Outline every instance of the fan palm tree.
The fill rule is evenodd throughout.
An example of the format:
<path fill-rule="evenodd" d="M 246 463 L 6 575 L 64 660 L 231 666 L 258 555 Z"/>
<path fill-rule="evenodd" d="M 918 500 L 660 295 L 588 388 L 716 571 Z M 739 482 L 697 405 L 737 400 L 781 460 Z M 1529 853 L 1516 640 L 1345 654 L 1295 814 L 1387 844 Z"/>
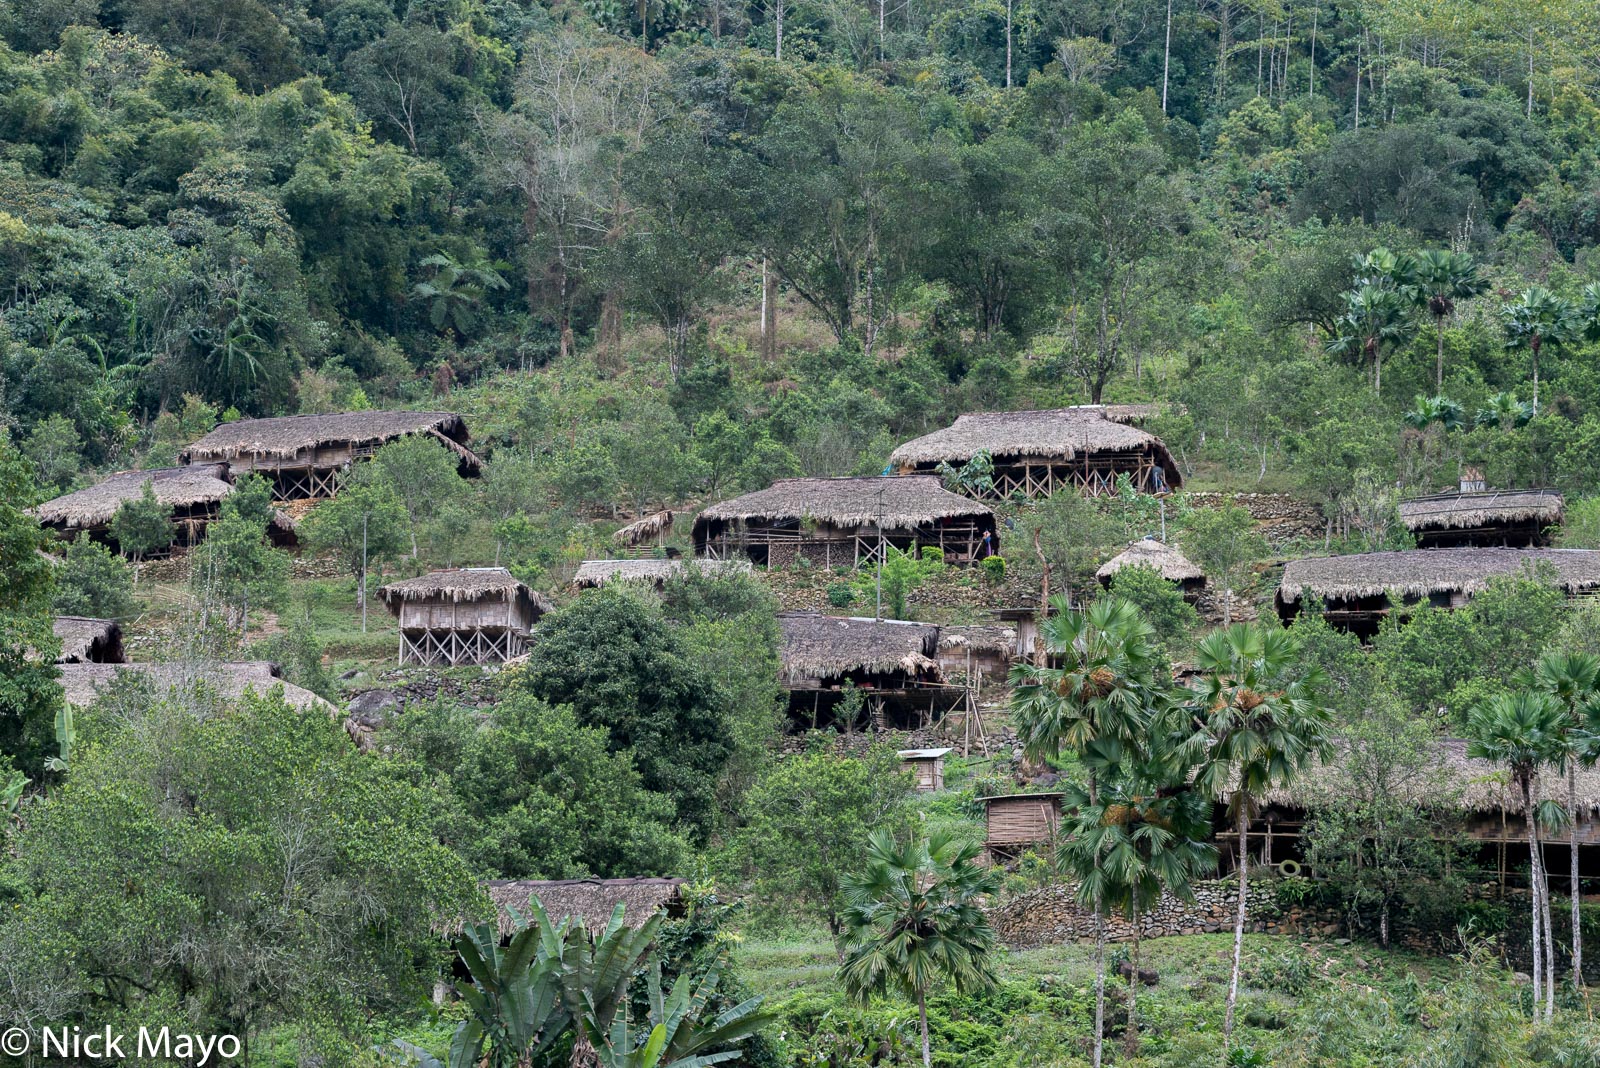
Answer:
<path fill-rule="evenodd" d="M 1033 760 L 1053 759 L 1065 750 L 1076 754 L 1087 771 L 1087 801 L 1097 805 L 1099 777 L 1116 769 L 1126 748 L 1147 737 L 1165 688 L 1156 681 L 1155 631 L 1129 600 L 1106 596 L 1080 612 L 1071 609 L 1063 597 L 1053 602 L 1057 612 L 1041 624 L 1039 640 L 1059 667 L 1018 664 L 1012 669 L 1012 723 L 1026 755 Z M 1102 1064 L 1104 1025 L 1104 902 L 1096 895 L 1092 903 L 1096 935 L 1095 1066 Z"/>
<path fill-rule="evenodd" d="M 427 302 L 429 322 L 437 330 L 448 330 L 460 341 L 476 327 L 478 307 L 488 292 L 508 289 L 508 285 L 496 268 L 504 265 L 484 263 L 462 264 L 446 253 L 441 252 L 423 258 L 419 265 L 432 271 L 431 277 L 415 284 L 412 290 L 413 296 Z"/>
<path fill-rule="evenodd" d="M 1381 364 L 1384 350 L 1406 341 L 1411 332 L 1410 297 L 1398 290 L 1370 284 L 1364 284 L 1346 294 L 1346 312 L 1336 322 L 1336 335 L 1325 346 L 1330 355 L 1346 358 L 1357 357 L 1372 365 L 1375 394 L 1381 392 Z"/>
<path fill-rule="evenodd" d="M 1479 295 L 1488 289 L 1488 280 L 1483 277 L 1475 260 L 1470 254 L 1443 250 L 1426 250 L 1415 258 L 1414 282 L 1417 299 L 1425 306 L 1435 322 L 1437 347 L 1436 368 L 1436 390 L 1442 390 L 1444 358 L 1443 329 L 1445 322 L 1454 313 L 1456 301 Z"/>
<path fill-rule="evenodd" d="M 1573 304 L 1542 287 L 1532 286 L 1522 292 L 1516 301 L 1502 306 L 1502 317 L 1507 339 L 1506 347 L 1512 349 L 1528 348 L 1532 364 L 1533 390 L 1532 402 L 1534 413 L 1537 414 L 1539 395 L 1539 363 L 1541 352 L 1545 346 L 1555 349 L 1576 340 L 1580 332 L 1579 311 Z"/>
<path fill-rule="evenodd" d="M 1487 397 L 1474 416 L 1474 424 L 1479 427 L 1492 426 L 1502 430 L 1507 430 L 1524 426 L 1532 419 L 1534 412 L 1532 405 L 1519 400 L 1514 392 L 1504 391 Z"/>
<path fill-rule="evenodd" d="M 893 990 L 915 1001 L 918 1010 L 923 1068 L 932 1068 L 926 999 L 933 982 L 942 975 L 960 993 L 992 987 L 996 980 L 988 957 L 997 942 L 981 903 L 984 896 L 999 891 L 1000 872 L 977 866 L 978 847 L 944 832 L 912 837 L 902 843 L 881 828 L 869 838 L 866 869 L 843 879 L 850 947 L 838 974 L 849 994 L 865 1001 Z"/>
<path fill-rule="evenodd" d="M 1233 964 L 1224 1025 L 1225 1041 L 1231 1040 L 1241 971 L 1243 936 L 1247 910 L 1248 824 L 1265 792 L 1288 785 L 1312 760 L 1327 751 L 1330 712 L 1312 696 L 1321 676 L 1317 670 L 1297 671 L 1299 642 L 1290 632 L 1270 625 L 1236 624 L 1211 633 L 1199 644 L 1197 662 L 1203 677 L 1195 693 L 1195 713 L 1211 740 L 1209 757 L 1195 776 L 1195 784 L 1215 798 L 1226 801 L 1237 826 L 1239 883 Z"/>
<path fill-rule="evenodd" d="M 1507 764 L 1514 785 L 1522 795 L 1529 844 L 1532 910 L 1533 998 L 1536 1013 L 1543 992 L 1547 1020 L 1553 1013 L 1553 993 L 1545 973 L 1545 948 L 1543 917 L 1547 888 L 1537 830 L 1538 815 L 1534 795 L 1534 777 L 1540 767 L 1560 759 L 1566 714 L 1557 697 L 1533 689 L 1495 695 L 1472 710 L 1467 723 L 1468 756 Z"/>

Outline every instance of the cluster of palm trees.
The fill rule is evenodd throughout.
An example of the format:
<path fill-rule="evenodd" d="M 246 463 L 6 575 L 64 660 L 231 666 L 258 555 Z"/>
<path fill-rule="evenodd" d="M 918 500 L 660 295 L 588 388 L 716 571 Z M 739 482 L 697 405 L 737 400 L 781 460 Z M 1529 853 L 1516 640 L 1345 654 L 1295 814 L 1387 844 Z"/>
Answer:
<path fill-rule="evenodd" d="M 1112 596 L 1076 612 L 1061 601 L 1040 632 L 1054 666 L 1020 665 L 1013 670 L 1013 723 L 1027 756 L 1035 761 L 1073 756 L 1084 771 L 1085 787 L 1068 801 L 1072 809 L 1056 852 L 1059 868 L 1077 879 L 1079 900 L 1094 915 L 1096 965 L 1094 1064 L 1103 1061 L 1105 1005 L 1105 918 L 1113 908 L 1131 918 L 1134 928 L 1164 892 L 1192 900 L 1192 881 L 1212 869 L 1216 851 L 1209 844 L 1211 802 L 1225 802 L 1237 827 L 1239 884 L 1233 961 L 1224 1028 L 1227 1043 L 1232 1041 L 1247 916 L 1249 823 L 1266 792 L 1286 785 L 1328 748 L 1330 711 L 1314 700 L 1317 671 L 1300 669 L 1296 638 L 1277 626 L 1237 624 L 1210 633 L 1197 650 L 1202 679 L 1193 689 L 1175 688 L 1160 666 L 1152 628 L 1132 603 Z M 1138 1043 L 1136 983 L 1129 984 L 1126 1044 L 1131 1051 Z"/>
<path fill-rule="evenodd" d="M 1372 367 L 1375 394 L 1381 391 L 1382 360 L 1385 353 L 1411 340 L 1422 317 L 1432 318 L 1436 340 L 1436 390 L 1442 390 L 1444 373 L 1444 326 L 1455 312 L 1456 302 L 1486 293 L 1490 284 L 1470 253 L 1431 249 L 1414 255 L 1379 248 L 1352 261 L 1353 283 L 1345 295 L 1345 311 L 1336 322 L 1335 333 L 1326 348 L 1331 355 L 1360 359 Z M 1540 353 L 1584 340 L 1600 340 L 1600 285 L 1589 284 L 1575 302 L 1539 286 L 1528 287 L 1513 300 L 1502 305 L 1500 314 L 1507 347 L 1530 353 L 1533 409 L 1538 410 Z"/>
<path fill-rule="evenodd" d="M 1516 680 L 1516 689 L 1491 697 L 1472 710 L 1468 723 L 1468 754 L 1505 764 L 1522 799 L 1530 853 L 1530 887 L 1533 1005 L 1547 1022 L 1554 1014 L 1555 958 L 1548 874 L 1543 855 L 1541 830 L 1567 828 L 1570 860 L 1571 950 L 1571 978 L 1574 985 L 1582 985 L 1582 953 L 1577 836 L 1576 770 L 1579 765 L 1593 765 L 1600 757 L 1600 659 L 1590 654 L 1547 653 L 1534 667 Z M 1539 795 L 1540 771 L 1546 767 L 1566 776 L 1565 803 Z"/>

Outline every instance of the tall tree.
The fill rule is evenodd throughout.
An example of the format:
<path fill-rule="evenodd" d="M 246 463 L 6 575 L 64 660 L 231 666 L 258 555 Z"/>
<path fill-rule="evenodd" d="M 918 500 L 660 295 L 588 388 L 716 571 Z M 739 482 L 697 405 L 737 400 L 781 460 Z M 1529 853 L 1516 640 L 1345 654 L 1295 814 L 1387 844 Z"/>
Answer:
<path fill-rule="evenodd" d="M 1288 784 L 1327 747 L 1330 711 L 1314 699 L 1317 670 L 1303 671 L 1298 654 L 1298 639 L 1289 631 L 1270 625 L 1235 624 L 1211 633 L 1199 643 L 1197 660 L 1202 676 L 1194 697 L 1195 711 L 1211 741 L 1210 754 L 1194 781 L 1212 796 L 1226 802 L 1237 826 L 1238 901 L 1232 971 L 1224 1023 L 1225 1040 L 1231 1043 L 1241 970 L 1249 868 L 1248 829 L 1260 800 L 1268 790 Z"/>
<path fill-rule="evenodd" d="M 54 567 L 45 554 L 51 540 L 27 509 L 40 499 L 28 462 L 13 448 L 6 435 L 0 432 L 0 574 L 6 577 L 0 585 L 0 761 L 15 762 L 23 772 L 38 775 L 61 693 L 53 664 L 59 644 L 53 633 L 51 602 L 55 584 Z"/>
<path fill-rule="evenodd" d="M 1578 310 L 1572 303 L 1540 286 L 1531 286 L 1523 291 L 1516 300 L 1503 306 L 1502 316 L 1506 337 L 1506 347 L 1510 349 L 1527 349 L 1531 359 L 1532 385 L 1532 404 L 1535 415 L 1538 409 L 1541 353 L 1546 346 L 1554 350 L 1577 340 L 1581 327 Z"/>
<path fill-rule="evenodd" d="M 1345 311 L 1336 324 L 1336 335 L 1325 346 L 1331 355 L 1346 357 L 1357 355 L 1372 367 L 1374 394 L 1381 394 L 1382 361 L 1384 352 L 1407 340 L 1411 333 L 1410 306 L 1406 297 L 1394 289 L 1369 284 L 1360 286 L 1347 294 Z"/>
<path fill-rule="evenodd" d="M 1415 291 L 1435 322 L 1437 351 L 1436 360 L 1436 390 L 1442 390 L 1444 362 L 1444 325 L 1454 312 L 1456 301 L 1476 296 L 1486 291 L 1489 283 L 1482 274 L 1476 261 L 1470 254 L 1445 250 L 1425 250 L 1415 258 Z"/>

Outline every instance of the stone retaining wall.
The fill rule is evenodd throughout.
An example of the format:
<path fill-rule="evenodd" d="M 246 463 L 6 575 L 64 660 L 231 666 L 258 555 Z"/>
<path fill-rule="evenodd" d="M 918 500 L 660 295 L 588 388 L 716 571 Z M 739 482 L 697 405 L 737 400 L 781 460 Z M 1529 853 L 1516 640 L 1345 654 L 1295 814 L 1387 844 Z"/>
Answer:
<path fill-rule="evenodd" d="M 1321 539 L 1325 532 L 1326 521 L 1317 505 L 1288 494 L 1274 493 L 1234 493 L 1199 492 L 1185 495 L 1185 499 L 1191 507 L 1212 508 L 1233 504 L 1244 508 L 1250 513 L 1261 533 L 1272 547 L 1279 548 L 1302 538 Z"/>

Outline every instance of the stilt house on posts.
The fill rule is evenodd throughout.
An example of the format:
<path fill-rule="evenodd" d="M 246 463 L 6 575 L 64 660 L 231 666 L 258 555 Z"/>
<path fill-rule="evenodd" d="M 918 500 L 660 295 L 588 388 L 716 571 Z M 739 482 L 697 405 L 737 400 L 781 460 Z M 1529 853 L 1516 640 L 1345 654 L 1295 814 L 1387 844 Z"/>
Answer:
<path fill-rule="evenodd" d="M 1453 548 L 1370 553 L 1292 560 L 1286 565 L 1276 598 L 1278 615 L 1286 622 L 1298 614 L 1310 597 L 1322 601 L 1322 612 L 1331 625 L 1350 631 L 1365 640 L 1376 634 L 1384 619 L 1394 611 L 1404 614 L 1421 605 L 1452 609 L 1466 604 L 1491 578 L 1525 573 L 1535 577 L 1546 573 L 1570 597 L 1588 597 L 1600 592 L 1600 551 L 1570 549 Z"/>
<path fill-rule="evenodd" d="M 380 446 L 409 435 L 420 434 L 433 438 L 456 458 L 462 477 L 476 477 L 482 462 L 468 447 L 469 433 L 460 415 L 445 412 L 365 411 L 337 414 L 252 419 L 223 424 L 180 453 L 182 463 L 228 462 L 238 472 L 255 471 L 273 483 L 275 501 L 325 498 L 335 495 L 342 475 L 353 463 L 370 457 Z"/>
<path fill-rule="evenodd" d="M 1556 490 L 1528 490 L 1489 492 L 1459 492 L 1433 495 L 1400 501 L 1399 508 L 1401 522 L 1415 538 L 1419 548 L 1481 547 L 1545 547 L 1551 545 L 1553 532 L 1564 519 L 1564 498 Z"/>
<path fill-rule="evenodd" d="M 91 487 L 58 497 L 39 505 L 34 512 L 42 526 L 50 528 L 66 541 L 85 536 L 109 545 L 116 544 L 108 529 L 121 505 L 141 498 L 145 485 L 149 484 L 156 500 L 170 511 L 174 542 L 152 555 L 161 555 L 193 546 L 203 539 L 207 526 L 218 517 L 221 501 L 234 491 L 233 478 L 227 463 L 212 463 L 173 468 L 117 472 Z M 276 513 L 267 532 L 275 545 L 296 545 L 295 524 L 287 515 Z"/>
<path fill-rule="evenodd" d="M 935 625 L 903 621 L 829 616 L 796 612 L 779 614 L 782 683 L 789 695 L 791 716 L 797 724 L 831 724 L 843 713 L 840 703 L 858 696 L 861 702 L 850 718 L 867 717 L 877 726 L 917 726 L 966 706 L 967 690 L 945 684 L 936 658 L 939 630 Z"/>
<path fill-rule="evenodd" d="M 1062 486 L 1089 496 L 1110 496 L 1118 492 L 1118 477 L 1126 475 L 1138 492 L 1157 493 L 1178 489 L 1183 479 L 1175 459 L 1159 438 L 1135 425 L 1151 413 L 1146 406 L 1091 406 L 1035 411 L 962 414 L 951 426 L 900 445 L 890 456 L 891 467 L 900 474 L 933 473 L 943 464 L 959 470 L 981 454 L 987 455 L 993 466 L 991 484 L 979 486 L 963 483 L 963 491 L 985 499 L 1008 499 L 1018 494 L 1030 498 L 1047 498 Z"/>
<path fill-rule="evenodd" d="M 464 568 L 438 571 L 381 587 L 378 595 L 399 621 L 399 665 L 448 666 L 497 664 L 520 657 L 526 652 L 528 636 L 537 620 L 552 607 L 549 601 L 501 568 Z"/>
<path fill-rule="evenodd" d="M 911 477 L 801 478 L 780 480 L 771 487 L 710 506 L 697 517 L 692 528 L 696 554 L 713 559 L 748 559 L 759 566 L 784 567 L 803 559 L 818 567 L 855 567 L 878 560 L 888 545 L 904 552 L 927 546 L 940 548 L 949 564 L 965 564 L 999 551 L 995 515 L 989 507 L 947 490 L 936 476 Z"/>
<path fill-rule="evenodd" d="M 1205 572 L 1190 561 L 1176 548 L 1153 538 L 1145 538 L 1130 543 L 1126 549 L 1102 565 L 1096 572 L 1096 577 L 1103 586 L 1109 588 L 1118 572 L 1124 568 L 1143 566 L 1156 570 L 1163 578 L 1177 586 L 1185 599 L 1192 603 L 1198 599 L 1206 584 Z"/>
<path fill-rule="evenodd" d="M 985 806 L 986 818 L 985 849 L 992 860 L 1007 860 L 1015 857 L 1028 848 L 1049 843 L 1059 831 L 1062 820 L 1062 794 L 1053 792 L 1032 793 L 990 796 L 976 799 Z"/>
<path fill-rule="evenodd" d="M 53 622 L 54 635 L 61 642 L 56 664 L 94 663 L 99 664 L 124 664 L 126 660 L 120 625 L 112 620 L 72 616 L 56 616 Z"/>

